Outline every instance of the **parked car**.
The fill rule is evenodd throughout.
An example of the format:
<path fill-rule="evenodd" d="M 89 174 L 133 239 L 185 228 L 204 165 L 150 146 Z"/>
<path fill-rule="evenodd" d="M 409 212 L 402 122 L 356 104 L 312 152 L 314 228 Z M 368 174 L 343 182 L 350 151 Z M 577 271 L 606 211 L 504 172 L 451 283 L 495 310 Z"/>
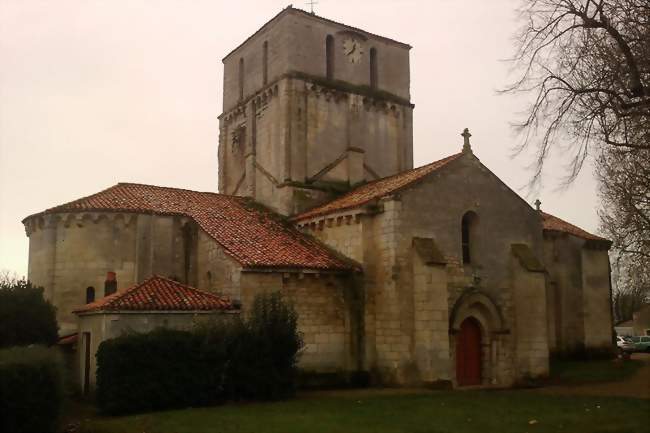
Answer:
<path fill-rule="evenodd" d="M 630 337 L 635 346 L 634 351 L 637 352 L 650 352 L 650 336 L 632 336 L 634 337 Z"/>
<path fill-rule="evenodd" d="M 617 346 L 620 351 L 625 352 L 634 352 L 636 349 L 634 342 L 628 337 L 621 336 L 617 336 Z"/>

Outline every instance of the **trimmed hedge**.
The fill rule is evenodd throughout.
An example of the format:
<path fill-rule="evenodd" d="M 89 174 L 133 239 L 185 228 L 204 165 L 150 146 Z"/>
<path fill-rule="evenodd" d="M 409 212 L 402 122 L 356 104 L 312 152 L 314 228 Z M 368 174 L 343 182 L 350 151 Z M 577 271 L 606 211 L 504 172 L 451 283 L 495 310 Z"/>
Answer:
<path fill-rule="evenodd" d="M 119 414 L 215 404 L 227 400 L 271 400 L 289 397 L 295 392 L 298 354 L 303 343 L 297 331 L 297 315 L 292 306 L 285 303 L 279 294 L 260 295 L 255 299 L 247 321 L 237 317 L 209 322 L 192 331 L 160 329 L 144 334 L 129 334 L 101 343 L 97 353 L 97 404 L 104 413 Z"/>
<path fill-rule="evenodd" d="M 50 349 L 38 346 L 18 347 L 0 350 L 0 415 L 0 431 L 20 433 L 27 432 L 54 432 L 58 430 L 58 424 L 60 417 L 63 398 L 63 384 L 61 363 L 57 353 Z"/>
<path fill-rule="evenodd" d="M 97 353 L 97 403 L 103 411 L 113 414 L 166 409 L 176 407 L 203 405 L 211 403 L 220 395 L 220 372 L 224 367 L 224 360 L 219 358 L 218 351 L 203 346 L 200 336 L 191 332 L 166 329 L 159 329 L 146 334 L 129 334 L 101 343 Z"/>

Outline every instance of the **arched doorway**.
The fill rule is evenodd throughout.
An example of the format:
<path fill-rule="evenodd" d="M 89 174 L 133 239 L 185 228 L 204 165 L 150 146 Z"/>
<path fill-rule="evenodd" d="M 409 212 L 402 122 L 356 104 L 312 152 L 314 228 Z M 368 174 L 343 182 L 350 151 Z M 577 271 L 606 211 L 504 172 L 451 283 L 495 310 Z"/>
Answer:
<path fill-rule="evenodd" d="M 481 385 L 481 329 L 477 320 L 471 317 L 464 320 L 461 325 L 456 341 L 456 370 L 457 382 L 459 386 Z"/>

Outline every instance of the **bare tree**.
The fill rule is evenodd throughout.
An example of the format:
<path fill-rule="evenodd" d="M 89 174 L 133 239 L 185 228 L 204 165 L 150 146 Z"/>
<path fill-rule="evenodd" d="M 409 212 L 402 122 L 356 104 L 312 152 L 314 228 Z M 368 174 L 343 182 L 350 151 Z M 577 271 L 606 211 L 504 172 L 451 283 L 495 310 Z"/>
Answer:
<path fill-rule="evenodd" d="M 533 144 L 536 148 L 535 172 L 531 184 L 538 182 L 545 162 L 552 148 L 562 146 L 569 168 L 565 181 L 570 183 L 580 171 L 593 146 L 637 150 L 650 149 L 650 0 L 524 0 L 524 6 L 520 12 L 524 23 L 518 35 L 518 47 L 513 61 L 522 75 L 503 92 L 533 94 L 532 102 L 523 119 L 514 125 L 523 136 L 519 153 Z"/>
<path fill-rule="evenodd" d="M 20 281 L 24 280 L 24 278 L 20 278 L 16 272 L 5 269 L 0 269 L 0 287 L 6 287 L 16 285 Z"/>
<path fill-rule="evenodd" d="M 648 271 L 648 262 L 636 260 L 632 257 L 623 255 L 623 256 L 616 255 L 614 262 L 613 276 L 615 280 L 612 296 L 612 304 L 615 321 L 620 322 L 632 319 L 633 313 L 639 310 L 642 306 L 650 301 L 650 274 Z"/>
<path fill-rule="evenodd" d="M 637 262 L 644 262 L 650 264 L 650 150 L 604 149 L 597 160 L 596 169 L 596 175 L 599 185 L 599 194 L 601 201 L 601 209 L 599 213 L 601 224 L 601 230 L 607 237 L 613 241 L 613 247 L 622 256 L 628 257 Z"/>
<path fill-rule="evenodd" d="M 613 242 L 613 260 L 616 282 L 613 298 L 614 313 L 617 320 L 630 320 L 633 312 L 637 310 L 646 302 L 650 302 L 650 150 L 635 150 L 624 148 L 604 148 L 596 162 L 596 176 L 599 184 L 601 232 Z"/>

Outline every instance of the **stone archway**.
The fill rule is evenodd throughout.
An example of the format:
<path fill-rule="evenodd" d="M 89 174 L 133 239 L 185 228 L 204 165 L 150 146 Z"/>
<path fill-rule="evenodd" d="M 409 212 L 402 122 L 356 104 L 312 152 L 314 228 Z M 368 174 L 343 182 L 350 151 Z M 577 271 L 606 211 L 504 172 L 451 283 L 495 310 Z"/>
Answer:
<path fill-rule="evenodd" d="M 451 312 L 449 325 L 451 338 L 450 345 L 454 359 L 456 385 L 461 386 L 498 384 L 496 367 L 499 357 L 499 335 L 504 333 L 502 316 L 496 305 L 486 294 L 473 290 L 464 294 L 458 299 Z"/>

